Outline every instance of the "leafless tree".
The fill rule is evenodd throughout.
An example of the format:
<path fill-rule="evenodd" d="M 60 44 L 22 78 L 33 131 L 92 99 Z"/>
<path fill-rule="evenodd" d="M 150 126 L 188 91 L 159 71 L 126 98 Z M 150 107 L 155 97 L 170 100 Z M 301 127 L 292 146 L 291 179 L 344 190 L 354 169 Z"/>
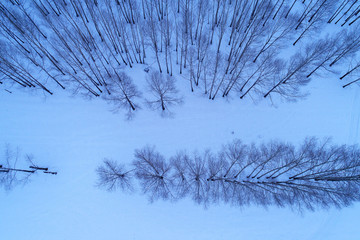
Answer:
<path fill-rule="evenodd" d="M 360 83 L 360 78 L 358 78 L 354 80 L 344 85 L 343 84 L 343 88 L 344 88 L 355 83 Z"/>
<path fill-rule="evenodd" d="M 144 30 L 146 31 L 147 35 L 150 40 L 150 45 L 154 53 L 155 53 L 156 59 L 160 73 L 162 72 L 162 70 L 159 55 L 160 50 L 161 52 L 160 46 L 159 46 L 162 42 L 161 36 L 158 35 L 162 33 L 162 26 L 164 24 L 160 24 L 159 19 L 156 19 L 156 15 L 155 17 L 157 7 L 155 1 L 149 0 L 150 1 L 145 1 L 146 11 L 147 17 L 146 26 L 144 26 Z"/>
<path fill-rule="evenodd" d="M 6 190 L 10 190 L 19 185 L 24 185 L 30 181 L 30 177 L 39 172 L 41 172 L 45 174 L 56 175 L 58 172 L 51 171 L 45 167 L 41 167 L 34 163 L 33 156 L 28 154 L 29 155 L 22 156 L 19 148 L 13 149 L 10 145 L 6 145 L 3 154 L 0 158 L 0 187 L 2 187 Z M 25 163 L 29 164 L 28 167 L 18 166 L 20 165 L 24 165 Z"/>
<path fill-rule="evenodd" d="M 295 17 L 291 15 L 286 19 L 284 18 L 285 12 L 281 11 L 278 18 L 267 25 L 265 29 L 266 33 L 262 44 L 261 45 L 260 49 L 257 54 L 253 61 L 254 61 L 255 63 L 259 56 L 269 49 L 273 48 L 277 48 L 279 52 L 279 48 L 283 48 L 284 46 L 284 42 L 290 39 L 294 33 L 294 29 L 296 22 Z"/>
<path fill-rule="evenodd" d="M 340 77 L 340 79 L 343 79 L 344 78 L 355 71 L 360 68 L 360 62 L 359 62 L 354 65 L 356 66 L 350 67 L 352 68 L 345 73 L 345 74 Z"/>
<path fill-rule="evenodd" d="M 131 171 L 126 170 L 124 165 L 119 164 L 116 162 L 108 159 L 104 159 L 103 164 L 96 169 L 96 172 L 98 176 L 98 181 L 97 186 L 101 188 L 104 188 L 109 191 L 113 191 L 119 189 L 122 191 L 131 191 L 133 190 L 133 186 L 131 180 Z"/>
<path fill-rule="evenodd" d="M 172 75 L 172 56 L 171 51 L 172 43 L 171 38 L 172 40 L 172 32 L 173 32 L 172 28 L 173 26 L 169 16 L 170 12 L 169 7 L 170 9 L 170 4 L 168 0 L 165 0 L 165 18 L 163 21 L 164 26 L 162 30 L 163 30 L 162 37 L 163 35 L 163 39 L 162 40 L 164 45 L 165 51 L 165 60 L 166 64 L 167 72 L 171 77 Z"/>
<path fill-rule="evenodd" d="M 328 23 L 330 23 L 334 20 L 336 25 L 338 23 L 344 18 L 346 18 L 342 24 L 340 25 L 343 26 L 348 22 L 350 21 L 349 25 L 352 25 L 359 18 L 355 16 L 357 16 L 360 10 L 360 6 L 356 0 L 345 0 L 338 4 L 336 11 L 331 15 L 331 16 L 328 21 Z M 335 22 L 336 17 L 337 19 Z"/>
<path fill-rule="evenodd" d="M 135 151 L 135 158 L 133 162 L 133 166 L 135 167 L 135 174 L 137 178 L 141 184 L 142 192 L 149 195 L 149 199 L 152 201 L 158 199 L 172 199 L 173 197 L 171 193 L 171 180 L 169 176 L 171 168 L 171 165 L 165 161 L 165 158 L 161 154 L 156 151 L 154 147 L 147 146 L 147 147 Z"/>
<path fill-rule="evenodd" d="M 283 72 L 286 65 L 284 61 L 280 59 L 272 58 L 272 52 L 268 52 L 259 58 L 259 62 L 254 70 L 239 87 L 239 90 L 241 94 L 240 99 L 242 99 L 248 94 L 253 96 L 253 99 L 262 94 L 266 91 L 268 86 L 274 82 L 278 81 L 278 79 L 282 77 Z M 283 97 L 289 91 L 285 91 L 284 92 Z"/>
<path fill-rule="evenodd" d="M 347 87 L 355 83 L 355 84 L 359 85 L 360 81 L 360 73 L 359 69 L 360 65 L 360 62 L 356 61 L 354 65 L 351 66 L 350 70 L 349 70 L 342 76 L 339 78 L 343 80 L 346 76 L 348 79 L 351 75 L 352 79 L 349 82 L 343 85 L 343 88 Z"/>
<path fill-rule="evenodd" d="M 166 66 L 166 73 L 172 75 L 173 61 L 179 66 L 180 74 L 185 73 L 189 78 L 191 92 L 200 87 L 209 99 L 213 99 L 220 93 L 225 97 L 235 94 L 255 96 L 273 96 L 277 93 L 292 101 L 301 95 L 301 89 L 313 74 L 320 76 L 322 72 L 336 73 L 336 66 L 347 67 L 349 60 L 358 56 L 360 48 L 359 31 L 360 6 L 359 1 L 349 0 L 338 1 L 334 0 L 289 1 L 281 0 L 262 1 L 228 0 L 207 1 L 203 0 L 147 0 L 125 1 L 115 0 L 93 1 L 60 1 L 34 0 L 30 1 L 4 1 L 0 3 L 0 85 L 10 93 L 12 88 L 41 89 L 51 95 L 57 88 L 69 90 L 76 94 L 83 94 L 97 97 L 124 96 L 124 91 L 112 93 L 113 89 L 124 89 L 134 85 L 119 81 L 117 66 L 126 68 L 147 62 L 156 62 L 159 72 Z M 332 31 L 327 39 L 321 39 L 321 34 L 311 34 L 317 32 L 321 33 L 328 23 L 341 25 L 345 28 L 344 32 Z M 294 56 L 288 56 L 287 52 L 292 43 L 300 46 Z M 131 99 L 126 105 L 130 114 L 136 107 Z M 286 66 L 280 64 L 279 56 L 290 64 Z M 145 51 L 151 48 L 150 55 Z M 356 77 L 351 83 L 358 82 Z"/>
<path fill-rule="evenodd" d="M 115 110 L 119 109 L 123 109 L 127 110 L 127 117 L 130 118 L 133 116 L 133 112 L 140 106 L 135 102 L 140 99 L 142 95 L 135 85 L 130 77 L 124 72 L 118 72 L 114 69 L 114 73 L 113 74 L 115 79 L 107 85 L 108 90 L 109 94 L 103 97 L 109 102 L 110 102 L 116 106 Z"/>
<path fill-rule="evenodd" d="M 173 105 L 177 105 L 182 103 L 182 98 L 178 95 L 178 91 L 175 85 L 175 79 L 167 75 L 164 78 L 164 75 L 157 71 L 151 71 L 147 77 L 147 81 L 149 92 L 151 93 L 152 97 L 146 100 L 146 101 L 150 108 L 155 109 L 160 109 L 164 112 L 165 111 L 169 111 L 169 107 Z"/>
<path fill-rule="evenodd" d="M 360 189 L 360 149 L 356 146 L 334 145 L 327 139 L 320 141 L 315 138 L 308 138 L 297 148 L 290 144 L 277 141 L 273 141 L 259 145 L 247 145 L 238 140 L 224 146 L 218 154 L 214 154 L 207 150 L 203 154 L 195 153 L 191 155 L 183 151 L 178 153 L 168 161 L 152 147 L 146 147 L 135 151 L 135 159 L 132 165 L 135 173 L 134 177 L 140 182 L 142 192 L 150 196 L 151 201 L 159 198 L 175 200 L 190 196 L 197 203 L 207 206 L 213 203 L 229 203 L 240 207 L 252 204 L 267 206 L 289 207 L 296 210 L 336 207 L 345 207 L 360 199 L 359 195 Z"/>
<path fill-rule="evenodd" d="M 310 1 L 304 3 L 304 10 L 298 20 L 298 23 L 294 30 L 301 30 L 299 37 L 294 41 L 293 45 L 295 45 L 303 38 L 307 35 L 317 30 L 322 29 L 328 16 L 333 12 L 333 9 L 336 4 L 335 1 L 324 0 L 320 1 Z"/>
<path fill-rule="evenodd" d="M 272 83 L 271 89 L 264 94 L 265 98 L 269 96 L 272 92 L 277 93 L 286 98 L 291 99 L 295 99 L 301 96 L 300 89 L 301 86 L 306 85 L 309 81 L 307 75 L 315 65 L 315 63 L 319 61 L 324 58 L 327 53 L 326 49 L 324 48 L 321 41 L 317 42 L 311 43 L 306 46 L 306 50 L 302 53 L 303 52 L 298 52 L 291 57 L 288 65 L 286 71 L 284 71 L 283 75 L 280 79 Z"/>

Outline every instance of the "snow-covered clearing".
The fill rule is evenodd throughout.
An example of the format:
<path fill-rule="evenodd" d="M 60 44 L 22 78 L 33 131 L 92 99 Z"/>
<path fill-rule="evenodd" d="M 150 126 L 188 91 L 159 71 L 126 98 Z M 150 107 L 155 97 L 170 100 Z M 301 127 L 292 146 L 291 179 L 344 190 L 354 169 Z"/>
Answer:
<path fill-rule="evenodd" d="M 109 193 L 95 188 L 96 179 L 95 168 L 105 156 L 129 164 L 132 160 L 134 150 L 148 144 L 155 145 L 159 151 L 168 156 L 181 149 L 202 150 L 209 148 L 216 152 L 225 143 L 238 138 L 248 143 L 268 141 L 273 138 L 298 144 L 307 136 L 332 137 L 334 142 L 340 144 L 350 144 L 359 143 L 359 89 L 355 86 L 342 90 L 340 81 L 327 79 L 311 81 L 308 90 L 312 93 L 308 98 L 295 103 L 277 103 L 274 107 L 267 100 L 255 104 L 250 100 L 234 99 L 230 102 L 220 98 L 214 101 L 210 101 L 197 92 L 190 92 L 186 81 L 178 80 L 178 86 L 184 96 L 184 104 L 174 108 L 175 117 L 163 118 L 157 112 L 141 109 L 131 121 L 124 120 L 124 114 L 113 114 L 109 105 L 100 99 L 86 100 L 79 97 L 72 98 L 60 91 L 52 97 L 33 96 L 19 91 L 12 94 L 3 91 L 0 96 L 1 121 L 0 130 L 0 143 L 20 147 L 23 153 L 32 153 L 38 162 L 58 171 L 58 176 L 32 176 L 31 183 L 8 192 L 1 191 L 1 206 L 0 229 L 6 239 L 192 239 L 227 239 L 244 237 L 248 239 L 357 239 L 360 230 L 356 227 L 360 204 L 342 210 L 332 209 L 328 211 L 305 212 L 302 216 L 287 209 L 270 208 L 266 210 L 255 206 L 239 209 L 225 205 L 213 206 L 206 210 L 189 200 L 172 203 L 160 201 L 150 204 L 142 194 L 127 195 L 120 192 Z M 143 79 L 146 73 L 138 66 L 129 74 L 137 79 Z"/>
<path fill-rule="evenodd" d="M 252 24 L 241 24 L 239 36 L 245 36 L 242 41 L 238 38 L 237 56 L 231 61 L 232 75 L 225 72 L 226 65 L 230 47 L 227 43 L 231 28 L 225 31 L 223 46 L 216 48 L 227 20 L 215 28 L 201 17 L 197 20 L 206 26 L 207 35 L 214 34 L 214 43 L 206 57 L 196 72 L 202 74 L 199 85 L 191 93 L 189 74 L 197 64 L 189 65 L 182 75 L 178 73 L 181 68 L 175 59 L 189 50 L 188 61 L 196 59 L 190 53 L 196 50 L 196 45 L 188 43 L 187 30 L 180 34 L 180 26 L 186 28 L 187 15 L 173 12 L 176 26 L 166 25 L 166 29 L 173 32 L 169 35 L 161 32 L 160 42 L 150 40 L 149 27 L 138 11 L 136 24 L 117 29 L 115 19 L 125 26 L 118 8 L 116 17 L 103 16 L 110 8 L 102 7 L 90 23 L 80 19 L 77 10 L 67 7 L 60 18 L 53 13 L 43 18 L 34 17 L 46 34 L 52 33 L 46 24 L 63 33 L 44 39 L 25 17 L 16 22 L 1 8 L 5 21 L 0 23 L 3 28 L 1 64 L 2 75 L 0 89 L 0 160 L 7 143 L 14 149 L 18 147 L 23 155 L 32 154 L 36 163 L 59 173 L 57 175 L 34 174 L 27 185 L 17 186 L 9 191 L 0 190 L 0 239 L 12 240 L 65 239 L 167 239 L 182 240 L 186 239 L 211 240 L 234 239 L 330 239 L 358 240 L 360 233 L 358 223 L 360 204 L 356 203 L 348 208 L 298 212 L 286 208 L 255 206 L 240 208 L 224 204 L 210 205 L 207 210 L 188 199 L 183 199 L 175 203 L 160 200 L 152 203 L 140 193 L 107 192 L 96 187 L 97 175 L 95 170 L 105 157 L 126 164 L 132 163 L 135 150 L 151 144 L 168 158 L 181 150 L 201 152 L 208 149 L 216 153 L 225 144 L 237 138 L 248 144 L 277 140 L 298 146 L 306 137 L 329 138 L 336 144 L 360 144 L 360 87 L 356 84 L 342 88 L 349 80 L 338 80 L 340 72 L 335 75 L 325 69 L 331 61 L 345 57 L 347 64 L 334 66 L 344 74 L 358 63 L 341 51 L 342 43 L 336 40 L 314 42 L 336 25 L 328 25 L 319 18 L 316 11 L 311 19 L 304 21 L 301 31 L 283 41 L 292 48 L 279 52 L 280 44 L 264 54 L 259 46 L 266 50 L 270 40 L 275 38 L 272 29 L 254 23 L 250 8 L 258 5 L 242 1 Z M 166 73 L 164 55 L 172 52 L 173 78 L 184 103 L 170 107 L 171 114 L 161 114 L 161 110 L 156 111 L 148 109 L 145 99 L 152 98 L 145 79 L 162 64 L 164 77 Z M 116 76 L 119 71 L 127 72 L 143 95 L 131 121 L 126 118 L 126 111 L 113 112 L 114 106 L 103 100 L 109 81 L 110 85 L 117 81 Z M 115 62 L 120 60 L 121 51 L 114 55 L 113 47 L 127 45 L 124 36 L 132 31 L 137 31 L 138 36 L 133 39 L 138 46 L 125 55 L 143 60 L 146 48 L 146 65 L 134 64 L 131 69 Z M 62 67 L 57 65 L 50 56 L 44 57 L 19 46 L 18 38 L 7 30 L 6 22 L 12 22 L 13 31 L 17 34 L 17 24 L 27 27 L 29 31 L 18 36 L 26 36 L 28 49 L 40 49 L 47 56 L 47 50 L 37 44 L 42 43 L 60 59 Z M 277 95 L 298 94 L 298 85 L 301 93 L 309 91 L 310 95 L 293 103 L 277 99 Z M 98 97 L 70 96 L 76 85 L 89 84 L 87 90 Z M 164 52 L 155 48 L 170 35 L 175 42 L 175 31 L 180 51 L 174 52 L 175 44 L 164 45 Z M 320 48 L 322 43 L 333 44 L 331 50 L 338 48 L 326 61 L 321 62 L 329 53 Z M 246 79 L 252 80 L 245 83 L 251 92 L 242 99 L 240 89 Z M 24 85 L 38 88 L 33 91 L 13 85 L 13 76 Z M 54 92 L 52 96 L 38 89 L 42 86 L 32 75 Z M 307 86 L 307 75 L 316 65 L 319 69 Z M 242 56 L 244 65 L 255 71 L 253 79 L 250 72 L 240 70 Z M 107 36 L 100 40 L 98 27 L 93 24 L 99 20 L 102 30 Z M 69 88 L 64 91 L 53 81 L 56 77 Z M 322 57 L 310 60 L 304 57 L 313 51 Z M 328 26 L 326 31 L 316 33 L 319 22 Z M 355 47 L 360 48 L 358 41 L 349 34 L 346 43 L 353 41 Z M 204 15 L 215 16 L 215 11 L 205 7 Z M 209 39 L 205 38 L 197 45 L 207 48 Z M 269 42 L 253 41 L 259 35 L 262 40 L 271 35 Z M 252 54 L 258 53 L 262 55 L 255 65 Z M 27 162 L 18 162 L 18 168 L 28 168 Z M 234 88 L 225 88 L 233 79 L 237 83 Z M 268 63 L 272 55 L 282 57 L 276 61 Z M 307 59 L 311 64 L 295 71 Z M 114 46 L 105 46 L 115 35 Z M 214 88 L 205 95 L 204 91 L 212 83 Z M 276 1 L 267 18 L 271 15 L 280 1 Z M 291 45 L 297 38 L 301 39 L 295 48 Z M 113 59 L 101 67 L 102 59 Z M 244 23 L 246 19 L 241 20 L 243 14 L 234 14 Z M 352 49 L 354 45 L 348 45 L 343 51 Z M 221 96 L 232 89 L 225 99 Z M 156 14 L 148 9 L 146 15 Z M 252 29 L 250 36 L 246 37 L 248 29 Z M 109 21 L 115 26 L 107 28 Z M 140 44 L 144 34 L 146 42 Z M 204 76 L 208 73 L 208 78 L 204 84 Z M 155 53 L 161 56 L 156 62 Z M 149 74 L 143 70 L 151 67 Z M 253 49 L 246 45 L 255 44 Z M 37 66 L 36 61 L 45 63 Z M 240 43 L 248 38 L 245 45 Z M 12 48 L 17 54 L 7 50 Z M 37 68 L 30 64 L 31 59 Z M 196 81 L 194 75 L 191 84 Z"/>

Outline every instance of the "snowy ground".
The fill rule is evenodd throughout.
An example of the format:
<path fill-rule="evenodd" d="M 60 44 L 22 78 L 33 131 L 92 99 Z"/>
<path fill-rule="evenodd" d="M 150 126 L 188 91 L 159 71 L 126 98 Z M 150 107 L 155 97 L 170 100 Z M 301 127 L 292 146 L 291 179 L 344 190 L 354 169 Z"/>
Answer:
<path fill-rule="evenodd" d="M 277 103 L 273 107 L 267 100 L 255 104 L 249 99 L 240 100 L 235 98 L 229 101 L 221 98 L 211 101 L 201 96 L 200 92 L 190 93 L 188 83 L 178 78 L 178 86 L 184 96 L 184 104 L 173 109 L 175 116 L 171 118 L 162 118 L 159 113 L 150 111 L 145 108 L 138 112 L 132 121 L 126 121 L 122 113 L 114 114 L 110 111 L 112 107 L 100 99 L 86 100 L 79 97 L 72 98 L 58 90 L 54 96 L 48 97 L 18 91 L 11 94 L 0 91 L 0 145 L 7 143 L 14 147 L 19 146 L 23 153 L 32 153 L 39 164 L 47 166 L 59 172 L 57 176 L 45 175 L 33 176 L 31 183 L 8 192 L 0 191 L 0 227 L 1 239 L 11 240 L 68 239 L 182 239 L 213 240 L 232 239 L 349 239 L 358 239 L 360 232 L 358 225 L 358 217 L 360 213 L 360 203 L 341 210 L 333 209 L 326 211 L 295 213 L 288 209 L 270 208 L 266 210 L 257 206 L 241 209 L 225 205 L 213 206 L 206 210 L 189 200 L 182 200 L 176 203 L 158 201 L 151 204 L 140 194 L 127 195 L 120 192 L 109 193 L 95 187 L 96 181 L 95 169 L 105 156 L 126 163 L 132 162 L 134 150 L 148 144 L 155 145 L 160 152 L 167 156 L 173 155 L 178 150 L 202 150 L 210 148 L 216 151 L 224 144 L 235 138 L 242 139 L 245 143 L 266 141 L 276 139 L 298 144 L 307 136 L 332 137 L 335 144 L 359 144 L 360 88 L 354 86 L 342 89 L 342 81 L 333 79 L 316 79 L 306 88 L 312 95 L 296 103 Z M 138 81 L 144 81 L 143 66 L 138 66 L 130 73 Z"/>

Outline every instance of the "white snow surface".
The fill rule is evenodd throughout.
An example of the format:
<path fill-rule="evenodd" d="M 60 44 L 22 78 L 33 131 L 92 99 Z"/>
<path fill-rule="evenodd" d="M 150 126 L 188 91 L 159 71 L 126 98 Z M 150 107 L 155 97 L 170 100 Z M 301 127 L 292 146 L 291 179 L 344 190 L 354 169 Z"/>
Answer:
<path fill-rule="evenodd" d="M 0 190 L 0 239 L 8 240 L 73 239 L 131 239 L 182 240 L 186 239 L 209 240 L 238 239 L 285 239 L 329 239 L 358 240 L 360 235 L 359 221 L 360 203 L 341 210 L 333 209 L 299 213 L 286 208 L 273 207 L 266 209 L 260 206 L 253 206 L 240 209 L 229 205 L 212 205 L 205 209 L 187 198 L 174 203 L 163 201 L 149 203 L 147 197 L 139 193 L 127 194 L 120 192 L 107 192 L 96 187 L 96 168 L 105 157 L 127 164 L 133 160 L 134 150 L 147 144 L 156 146 L 157 150 L 168 157 L 180 150 L 192 151 L 210 149 L 215 153 L 225 144 L 235 139 L 240 139 L 247 143 L 261 143 L 274 139 L 299 145 L 307 136 L 332 137 L 335 144 L 359 144 L 360 88 L 356 85 L 343 89 L 341 81 L 336 79 L 316 78 L 306 87 L 310 94 L 307 98 L 294 103 L 278 102 L 273 105 L 267 99 L 254 104 L 251 99 L 225 99 L 218 97 L 213 101 L 209 100 L 198 90 L 191 94 L 187 81 L 177 76 L 178 87 L 184 98 L 184 105 L 173 107 L 174 118 L 162 118 L 158 112 L 147 110 L 145 106 L 128 122 L 121 111 L 115 114 L 111 112 L 112 107 L 101 99 L 86 100 L 80 97 L 68 97 L 69 93 L 57 90 L 53 96 L 46 97 L 40 94 L 29 94 L 21 90 L 11 93 L 0 91 L 0 141 L 2 154 L 6 142 L 13 147 L 20 147 L 22 154 L 32 153 L 38 163 L 58 172 L 56 176 L 40 174 L 32 176 L 30 183 L 15 188 L 11 191 Z M 145 90 L 145 77 L 144 66 L 139 65 L 128 71 L 137 84 Z"/>

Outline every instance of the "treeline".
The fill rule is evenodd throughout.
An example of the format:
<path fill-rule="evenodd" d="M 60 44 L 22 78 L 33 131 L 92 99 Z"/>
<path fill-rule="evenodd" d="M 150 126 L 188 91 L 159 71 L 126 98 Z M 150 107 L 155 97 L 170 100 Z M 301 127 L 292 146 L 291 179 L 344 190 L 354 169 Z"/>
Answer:
<path fill-rule="evenodd" d="M 360 35 L 359 22 L 360 3 L 353 0 L 338 1 L 334 0 L 303 1 L 297 0 L 275 0 L 271 1 L 259 0 L 216 0 L 212 1 L 198 0 L 139 0 L 135 1 L 113 0 L 86 0 L 82 1 L 66 0 L 34 0 L 28 1 L 8 0 L 0 3 L 0 84 L 5 84 L 6 88 L 13 85 L 31 88 L 41 88 L 51 95 L 55 89 L 54 84 L 64 89 L 69 87 L 72 91 L 107 97 L 113 93 L 120 94 L 121 99 L 133 94 L 127 92 L 127 87 L 136 88 L 134 81 L 129 77 L 125 80 L 121 71 L 136 64 L 148 64 L 153 62 L 160 73 L 165 72 L 171 76 L 175 73 L 185 74 L 192 91 L 198 86 L 210 99 L 231 94 L 243 98 L 249 95 L 253 97 L 268 97 L 279 95 L 287 99 L 293 100 L 302 95 L 301 86 L 306 85 L 314 74 L 333 73 L 336 66 L 347 67 L 347 71 L 341 74 L 340 79 L 350 76 L 354 76 L 344 87 L 360 80 L 355 78 L 359 72 L 358 54 L 360 46 Z M 324 35 L 323 30 L 332 23 L 336 31 L 327 31 L 330 35 Z M 134 110 L 136 104 L 128 100 L 126 107 Z M 343 26 L 341 32 L 336 26 Z M 292 47 L 301 43 L 302 47 Z"/>
<path fill-rule="evenodd" d="M 134 159 L 131 165 L 126 166 L 115 161 L 105 159 L 102 165 L 97 168 L 99 186 L 108 190 L 135 191 L 138 187 L 151 201 L 159 199 L 175 201 L 184 198 L 190 198 L 199 204 L 206 206 L 219 203 L 224 203 L 241 207 L 251 205 L 288 207 L 297 210 L 347 206 L 360 199 L 360 149 L 355 146 L 343 146 L 332 145 L 329 140 L 319 141 L 314 138 L 308 138 L 297 149 L 291 144 L 274 141 L 262 145 L 245 144 L 238 140 L 224 146 L 222 150 L 216 154 L 210 151 L 199 153 L 189 154 L 183 151 L 167 159 L 153 148 L 148 146 L 134 151 Z"/>

